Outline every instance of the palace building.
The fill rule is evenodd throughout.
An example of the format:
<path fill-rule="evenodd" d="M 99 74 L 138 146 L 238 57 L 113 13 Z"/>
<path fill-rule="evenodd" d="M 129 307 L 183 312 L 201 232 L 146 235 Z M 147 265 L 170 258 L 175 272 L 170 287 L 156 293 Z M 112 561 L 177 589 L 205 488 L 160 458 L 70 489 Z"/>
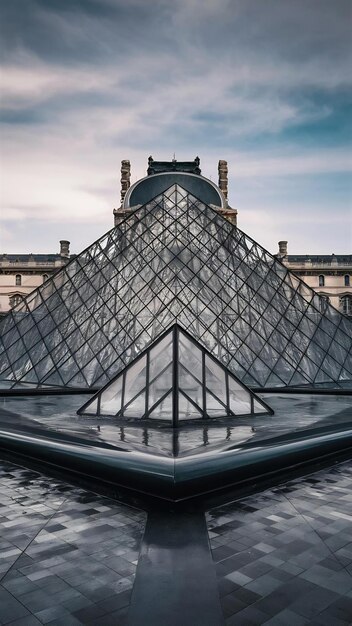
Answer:
<path fill-rule="evenodd" d="M 219 185 L 201 176 L 199 159 L 187 162 L 159 162 L 149 159 L 148 175 L 130 186 L 129 163 L 123 161 L 121 206 L 114 212 L 115 225 L 80 253 L 63 259 L 59 268 L 9 310 L 0 322 L 0 449 L 9 463 L 3 469 L 5 548 L 2 560 L 16 559 L 1 595 L 6 601 L 5 623 L 27 623 L 26 603 L 42 621 L 106 624 L 107 606 L 115 613 L 109 623 L 119 623 L 120 609 L 131 626 L 168 623 L 213 626 L 237 623 L 303 623 L 323 601 L 332 604 L 332 610 L 321 623 L 331 624 L 349 611 L 350 573 L 350 466 L 337 465 L 351 456 L 352 321 L 328 301 L 331 277 L 349 276 L 346 266 L 326 265 L 318 273 L 327 280 L 318 293 L 287 266 L 297 261 L 313 280 L 312 268 L 287 256 L 286 242 L 280 242 L 279 255 L 271 254 L 236 225 L 236 211 L 228 205 L 226 163 L 219 162 Z M 72 499 L 61 477 L 94 491 Z M 54 475 L 55 485 L 51 499 L 46 477 L 39 488 L 32 469 Z M 4 491 L 4 481 L 17 475 L 20 492 Z M 329 469 L 322 485 L 311 473 L 322 466 Z M 24 520 L 22 506 L 33 503 L 33 513 Z M 38 537 L 36 516 L 45 521 L 44 533 Z M 51 590 L 60 592 L 40 610 Z M 17 546 L 24 545 L 29 553 L 20 558 Z M 238 611 L 240 619 L 229 617 L 229 607 Z M 126 513 L 116 518 L 117 502 Z M 309 487 L 315 496 L 306 501 Z M 106 506 L 108 494 L 115 506 Z"/>
<path fill-rule="evenodd" d="M 293 272 L 301 278 L 313 289 L 317 292 L 321 299 L 321 304 L 322 310 L 328 302 L 346 316 L 352 317 L 352 254 L 338 255 L 333 254 L 329 255 L 287 255 L 287 242 L 279 242 L 279 255 L 283 263 Z"/>
<path fill-rule="evenodd" d="M 129 160 L 121 160 L 121 198 L 119 208 L 113 210 L 115 226 L 128 216 L 150 196 L 166 189 L 171 180 L 176 180 L 197 197 L 205 197 L 209 205 L 233 224 L 237 225 L 237 210 L 228 205 L 228 168 L 226 160 L 218 160 L 218 186 L 202 176 L 199 157 L 189 162 L 181 162 L 174 159 L 170 162 L 156 161 L 150 156 L 148 162 L 147 176 L 130 186 L 131 165 Z M 346 316 L 352 317 L 352 254 L 338 255 L 333 254 L 315 255 L 288 255 L 287 241 L 280 241 L 277 256 L 287 267 L 317 292 L 321 299 L 321 307 L 324 308 L 328 302 Z M 70 242 L 61 240 L 59 254 L 0 254 L 0 317 L 17 304 L 34 289 L 39 286 L 72 258 L 69 251 Z"/>
<path fill-rule="evenodd" d="M 178 324 L 225 366 L 243 384 L 259 388 L 340 383 L 349 379 L 348 351 L 350 347 L 346 317 L 330 304 L 326 292 L 318 293 L 291 271 L 285 242 L 280 242 L 279 254 L 273 256 L 237 227 L 237 212 L 228 205 L 227 163 L 219 160 L 219 185 L 202 176 L 198 157 L 188 162 L 161 162 L 149 157 L 147 175 L 130 187 L 130 166 L 127 160 L 122 162 L 121 205 L 114 213 L 115 226 L 79 255 L 69 258 L 68 242 L 61 242 L 60 269 L 47 278 L 38 288 L 23 297 L 5 318 L 2 329 L 1 366 L 5 378 L 22 383 L 89 388 L 105 385 L 173 324 Z M 319 277 L 328 283 L 327 270 Z M 15 282 L 22 277 L 18 270 Z M 23 342 L 28 348 L 23 354 Z"/>
<path fill-rule="evenodd" d="M 21 302 L 23 298 L 46 281 L 54 272 L 66 265 L 72 256 L 69 251 L 70 242 L 65 240 L 60 240 L 60 252 L 51 254 L 0 254 L 0 317 L 6 313 L 12 308 Z"/>

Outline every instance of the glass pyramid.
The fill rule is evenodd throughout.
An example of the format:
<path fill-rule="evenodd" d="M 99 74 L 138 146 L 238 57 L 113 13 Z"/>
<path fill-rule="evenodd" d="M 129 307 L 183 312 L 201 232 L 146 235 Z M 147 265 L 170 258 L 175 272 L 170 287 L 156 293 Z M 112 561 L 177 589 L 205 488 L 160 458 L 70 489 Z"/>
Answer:
<path fill-rule="evenodd" d="M 320 297 L 267 251 L 209 207 L 176 184 L 137 210 L 119 225 L 104 235 L 33 292 L 3 319 L 0 329 L 0 376 L 14 381 L 39 385 L 74 387 L 102 387 L 121 371 L 176 322 L 241 381 L 248 386 L 275 387 L 320 384 L 338 384 L 352 378 L 351 322 L 330 305 L 321 313 Z"/>
<path fill-rule="evenodd" d="M 155 419 L 170 422 L 175 427 L 183 420 L 272 413 L 271 409 L 257 396 L 239 381 L 217 360 L 179 326 L 175 324 L 86 403 L 78 410 L 78 414 L 105 416 L 116 416 L 120 418 Z"/>

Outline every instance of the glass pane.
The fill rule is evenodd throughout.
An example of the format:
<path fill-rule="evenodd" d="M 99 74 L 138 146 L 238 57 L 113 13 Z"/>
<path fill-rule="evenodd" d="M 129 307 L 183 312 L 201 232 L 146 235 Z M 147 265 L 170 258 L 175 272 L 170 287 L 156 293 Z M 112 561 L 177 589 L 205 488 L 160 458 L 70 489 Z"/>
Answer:
<path fill-rule="evenodd" d="M 189 399 L 185 397 L 182 393 L 179 393 L 179 401 L 178 403 L 179 407 L 178 416 L 179 420 L 202 418 L 203 416 L 200 411 L 196 409 Z"/>
<path fill-rule="evenodd" d="M 261 403 L 259 402 L 258 402 L 254 397 L 253 402 L 254 413 L 267 413 L 267 411 Z"/>
<path fill-rule="evenodd" d="M 251 414 L 251 407 L 250 398 L 248 395 L 248 400 L 247 402 L 240 399 L 232 394 L 230 394 L 230 408 L 232 412 L 236 415 L 246 415 Z"/>
<path fill-rule="evenodd" d="M 149 415 L 149 418 L 154 419 L 158 419 L 170 421 L 170 426 L 172 422 L 172 392 L 170 391 L 168 395 L 164 399 Z"/>
<path fill-rule="evenodd" d="M 180 331 L 179 338 L 179 362 L 186 366 L 188 370 L 189 370 L 197 377 L 199 381 L 202 381 L 202 351 L 192 342 L 183 334 Z"/>
<path fill-rule="evenodd" d="M 146 386 L 146 354 L 144 356 L 137 360 L 131 367 L 126 370 L 126 378 L 125 387 L 124 406 Z"/>
<path fill-rule="evenodd" d="M 226 416 L 226 411 L 225 407 L 220 404 L 212 395 L 207 392 L 206 395 L 206 412 L 209 417 L 222 417 Z"/>
<path fill-rule="evenodd" d="M 180 364 L 179 367 L 179 388 L 183 390 L 189 397 L 197 403 L 201 410 L 203 409 L 203 394 L 202 387 L 186 369 Z"/>
<path fill-rule="evenodd" d="M 100 412 L 101 415 L 116 415 L 120 411 L 121 407 L 122 383 L 122 374 L 114 381 L 101 393 Z"/>
<path fill-rule="evenodd" d="M 158 376 L 154 382 L 149 385 L 149 407 L 151 407 L 169 390 L 171 390 L 172 384 L 172 365 L 171 363 L 164 372 Z"/>
<path fill-rule="evenodd" d="M 226 404 L 226 394 L 225 375 L 225 371 L 212 359 L 206 354 L 205 361 L 205 382 L 207 389 L 208 389 L 223 402 Z"/>
<path fill-rule="evenodd" d="M 132 403 L 128 405 L 128 407 L 123 409 L 123 416 L 125 417 L 142 418 L 145 414 L 145 391 L 141 392 Z"/>
<path fill-rule="evenodd" d="M 236 415 L 249 414 L 251 413 L 251 396 L 249 392 L 240 385 L 229 375 L 229 390 L 230 408 Z"/>
<path fill-rule="evenodd" d="M 173 333 L 172 332 L 167 335 L 155 346 L 150 350 L 150 364 L 149 381 L 156 377 L 162 369 L 171 362 L 172 358 L 172 337 Z"/>
<path fill-rule="evenodd" d="M 97 413 L 97 408 L 98 400 L 97 398 L 89 404 L 84 411 L 84 414 L 89 414 L 96 415 Z"/>

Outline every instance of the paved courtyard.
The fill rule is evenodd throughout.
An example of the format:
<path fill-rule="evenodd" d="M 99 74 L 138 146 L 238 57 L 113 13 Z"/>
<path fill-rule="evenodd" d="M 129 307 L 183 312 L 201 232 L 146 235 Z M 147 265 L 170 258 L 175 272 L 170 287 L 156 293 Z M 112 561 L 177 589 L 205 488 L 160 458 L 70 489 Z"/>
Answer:
<path fill-rule="evenodd" d="M 111 624 L 123 624 L 129 603 L 146 517 L 144 513 L 111 500 L 2 461 L 0 471 L 0 623 L 15 626 L 32 626 L 49 623 L 53 626 L 87 624 L 107 626 Z"/>
<path fill-rule="evenodd" d="M 327 470 L 323 470 L 304 479 L 297 479 L 278 487 L 213 510 L 207 516 L 212 552 L 217 569 L 218 585 L 226 626 L 250 626 L 260 624 L 268 626 L 299 626 L 308 624 L 318 626 L 345 626 L 352 623 L 352 463 L 348 462 Z"/>
<path fill-rule="evenodd" d="M 148 514 L 108 498 L 5 461 L 0 461 L 0 625 L 33 626 L 43 624 L 62 626 L 85 624 L 100 626 L 140 626 L 165 626 L 165 620 L 145 621 L 144 607 L 136 607 L 147 585 L 153 588 L 154 569 L 145 560 L 152 548 L 154 564 L 165 567 L 164 606 L 178 605 L 178 586 L 184 585 L 194 566 L 193 546 L 202 541 L 205 546 L 199 560 L 200 572 L 207 562 L 208 572 L 216 568 L 217 577 L 208 577 L 204 592 L 215 605 L 219 596 L 224 619 L 209 620 L 212 626 L 254 626 L 258 624 L 294 626 L 346 626 L 352 624 L 352 462 L 345 462 L 211 510 L 206 516 L 213 561 L 208 546 L 206 525 L 202 531 L 201 512 L 167 513 L 169 521 L 154 509 L 149 519 L 149 539 L 142 539 Z M 197 594 L 187 590 L 192 597 L 182 599 L 201 612 L 202 590 Z M 203 626 L 203 617 L 197 624 L 184 615 L 175 616 L 172 622 L 186 626 Z M 152 603 L 157 614 L 161 570 L 157 570 Z M 182 548 L 188 555 L 177 568 L 172 571 Z M 200 535 L 192 538 L 183 523 Z M 170 580 L 170 604 L 167 604 L 168 575 Z M 139 590 L 133 589 L 136 571 Z M 167 539 L 173 533 L 174 543 Z M 128 621 L 135 614 L 142 616 Z"/>

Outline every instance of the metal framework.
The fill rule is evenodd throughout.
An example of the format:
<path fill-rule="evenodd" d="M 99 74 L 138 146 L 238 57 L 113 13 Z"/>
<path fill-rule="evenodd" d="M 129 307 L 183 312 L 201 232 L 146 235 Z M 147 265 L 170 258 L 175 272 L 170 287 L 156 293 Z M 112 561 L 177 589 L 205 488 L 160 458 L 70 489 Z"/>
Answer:
<path fill-rule="evenodd" d="M 172 422 L 173 427 L 177 427 L 180 421 L 191 419 L 206 419 L 270 413 L 274 413 L 261 399 L 232 375 L 226 368 L 179 326 L 175 324 L 112 380 L 78 410 L 78 414 L 101 416 L 114 416 L 120 418 L 148 419 Z"/>
<path fill-rule="evenodd" d="M 318 295 L 257 243 L 202 202 L 175 184 L 167 191 L 137 210 L 116 227 L 104 235 L 28 296 L 3 319 L 0 329 L 0 376 L 15 381 L 40 385 L 78 387 L 103 386 L 121 371 L 176 322 L 247 386 L 274 387 L 320 384 L 338 384 L 352 378 L 351 322 L 330 305 L 322 312 Z"/>

